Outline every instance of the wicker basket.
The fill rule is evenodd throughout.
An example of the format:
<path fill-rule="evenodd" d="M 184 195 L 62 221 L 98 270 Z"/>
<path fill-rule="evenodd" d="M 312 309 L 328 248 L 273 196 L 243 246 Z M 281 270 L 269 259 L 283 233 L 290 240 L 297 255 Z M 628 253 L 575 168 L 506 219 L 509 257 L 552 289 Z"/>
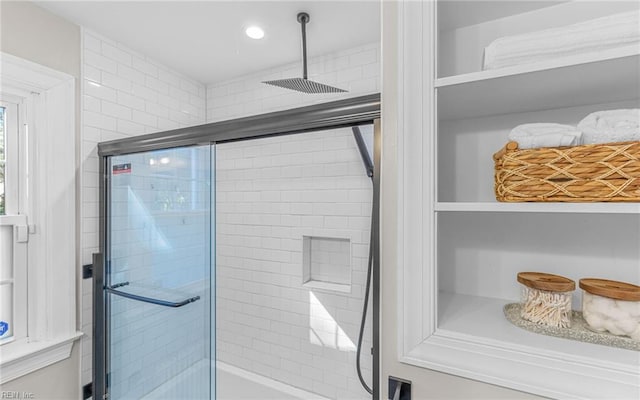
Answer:
<path fill-rule="evenodd" d="M 569 147 L 530 149 L 518 150 L 517 142 L 509 142 L 506 146 L 493 156 L 495 164 L 495 194 L 498 201 L 509 202 L 640 202 L 640 142 L 629 142 L 585 145 Z"/>

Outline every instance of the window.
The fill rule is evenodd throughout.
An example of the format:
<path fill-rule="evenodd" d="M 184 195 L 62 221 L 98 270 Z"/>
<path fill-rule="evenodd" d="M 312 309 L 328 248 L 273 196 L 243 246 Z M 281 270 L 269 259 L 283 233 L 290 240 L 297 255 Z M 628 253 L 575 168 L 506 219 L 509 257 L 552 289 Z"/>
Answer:
<path fill-rule="evenodd" d="M 5 136 L 5 121 L 6 107 L 0 107 L 0 215 L 5 215 L 5 173 L 4 175 L 6 161 L 5 158 L 5 153 L 4 149 L 6 141 Z"/>
<path fill-rule="evenodd" d="M 24 207 L 19 204 L 19 186 L 20 154 L 22 145 L 19 141 L 19 122 L 21 118 L 18 112 L 22 112 L 25 105 L 24 98 L 17 96 L 5 94 L 0 91 L 0 216 L 7 215 L 15 215 L 23 212 Z"/>
<path fill-rule="evenodd" d="M 0 227 L 0 346 L 26 336 L 26 273 L 27 265 L 25 240 L 21 242 L 16 234 L 19 229 L 26 230 L 26 218 L 18 199 L 18 191 L 20 178 L 19 155 L 20 151 L 19 134 L 19 106 L 20 98 L 0 94 Z M 12 101 L 5 101 L 9 97 Z"/>
<path fill-rule="evenodd" d="M 13 336 L 12 322 L 13 320 L 13 287 L 12 274 L 9 274 L 8 267 L 10 263 L 9 252 L 6 248 L 8 242 L 7 231 L 4 227 L 0 227 L 0 326 L 0 341 Z M 6 107 L 0 107 L 0 215 L 5 215 L 5 145 L 6 141 L 5 124 Z"/>

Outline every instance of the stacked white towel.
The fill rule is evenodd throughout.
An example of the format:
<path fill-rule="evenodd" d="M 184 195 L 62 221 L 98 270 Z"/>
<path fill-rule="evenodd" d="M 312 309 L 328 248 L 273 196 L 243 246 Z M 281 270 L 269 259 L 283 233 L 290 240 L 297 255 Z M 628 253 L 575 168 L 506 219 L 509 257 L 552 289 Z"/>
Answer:
<path fill-rule="evenodd" d="M 485 48 L 483 69 L 492 69 L 558 58 L 565 56 L 595 52 L 620 47 L 629 47 L 640 48 L 640 13 L 638 10 L 616 14 L 562 27 L 524 34 L 505 37 L 497 39 Z"/>
<path fill-rule="evenodd" d="M 592 113 L 579 122 L 577 127 L 583 134 L 583 138 L 582 142 L 585 144 L 608 143 L 632 141 L 640 141 L 640 109 L 621 109 L 617 110 L 612 110 L 600 111 Z"/>
<path fill-rule="evenodd" d="M 573 146 L 580 144 L 582 133 L 573 126 L 553 123 L 530 123 L 519 125 L 512 129 L 509 135 L 509 140 L 517 142 L 520 148 L 524 149 L 548 147 Z"/>

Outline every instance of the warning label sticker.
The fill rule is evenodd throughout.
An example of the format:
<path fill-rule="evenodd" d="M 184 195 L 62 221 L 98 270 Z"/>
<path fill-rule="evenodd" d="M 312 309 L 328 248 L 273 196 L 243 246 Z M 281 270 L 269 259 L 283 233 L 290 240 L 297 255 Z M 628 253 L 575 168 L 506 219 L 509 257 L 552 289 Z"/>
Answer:
<path fill-rule="evenodd" d="M 131 173 L 131 163 L 127 163 L 123 164 L 113 165 L 112 170 L 112 174 L 114 175 Z"/>

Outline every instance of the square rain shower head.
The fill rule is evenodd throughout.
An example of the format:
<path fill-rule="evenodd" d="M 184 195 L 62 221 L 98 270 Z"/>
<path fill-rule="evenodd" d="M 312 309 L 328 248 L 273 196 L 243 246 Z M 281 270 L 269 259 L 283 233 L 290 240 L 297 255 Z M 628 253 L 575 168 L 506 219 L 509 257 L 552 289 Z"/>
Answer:
<path fill-rule="evenodd" d="M 320 83 L 308 80 L 307 67 L 306 31 L 306 25 L 310 19 L 309 14 L 305 12 L 300 12 L 297 16 L 297 21 L 301 24 L 302 42 L 302 49 L 303 73 L 301 78 L 292 78 L 267 81 L 263 81 L 262 83 L 290 90 L 292 90 L 308 94 L 335 93 L 342 93 L 348 91 Z"/>
<path fill-rule="evenodd" d="M 309 94 L 334 93 L 342 93 L 348 91 L 320 83 L 303 78 L 290 78 L 288 79 L 267 81 L 261 82 L 266 84 Z"/>

